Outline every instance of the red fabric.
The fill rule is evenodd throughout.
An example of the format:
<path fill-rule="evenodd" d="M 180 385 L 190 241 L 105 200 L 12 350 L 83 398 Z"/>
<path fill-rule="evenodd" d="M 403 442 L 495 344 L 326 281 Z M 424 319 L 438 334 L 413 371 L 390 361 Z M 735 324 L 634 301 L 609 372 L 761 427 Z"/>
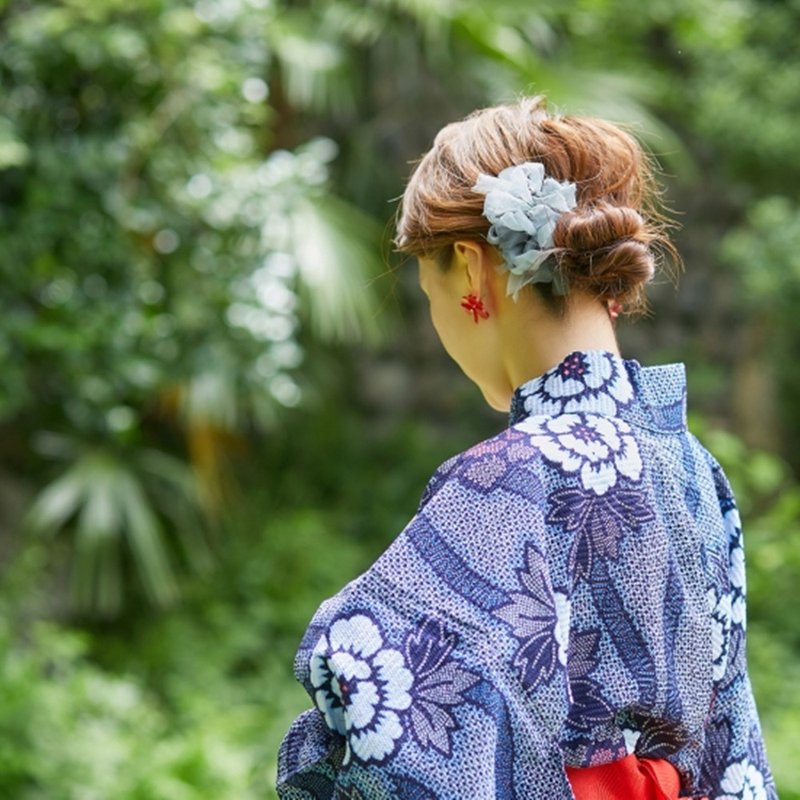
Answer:
<path fill-rule="evenodd" d="M 633 754 L 609 763 L 585 768 L 565 767 L 576 800 L 677 800 L 680 787 L 679 775 L 675 767 L 664 759 L 654 759 L 640 758 Z"/>

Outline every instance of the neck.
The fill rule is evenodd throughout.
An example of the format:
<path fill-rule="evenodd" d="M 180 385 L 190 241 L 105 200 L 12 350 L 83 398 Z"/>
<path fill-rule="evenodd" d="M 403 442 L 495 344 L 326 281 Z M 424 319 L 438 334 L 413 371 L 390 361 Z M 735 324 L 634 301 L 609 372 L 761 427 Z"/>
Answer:
<path fill-rule="evenodd" d="M 503 339 L 503 365 L 511 392 L 525 382 L 540 375 L 557 364 L 571 352 L 601 349 L 620 355 L 613 324 L 604 305 L 593 299 L 579 296 L 571 299 L 567 314 L 563 319 L 553 317 L 539 304 L 531 309 L 506 316 L 508 321 L 501 335 Z"/>

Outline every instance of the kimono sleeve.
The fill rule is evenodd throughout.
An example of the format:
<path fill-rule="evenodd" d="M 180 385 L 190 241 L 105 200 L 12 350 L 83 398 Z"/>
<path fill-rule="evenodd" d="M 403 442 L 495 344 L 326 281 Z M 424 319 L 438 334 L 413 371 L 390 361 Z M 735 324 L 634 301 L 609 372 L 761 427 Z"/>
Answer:
<path fill-rule="evenodd" d="M 754 800 L 778 800 L 767 758 L 756 705 L 747 668 L 746 651 L 746 583 L 742 525 L 732 489 L 721 467 L 710 455 L 706 454 L 711 464 L 720 504 L 728 546 L 727 570 L 721 586 L 709 589 L 709 604 L 715 625 L 714 648 L 714 694 L 706 733 L 701 778 L 710 799 L 735 800 L 750 798 Z"/>
<path fill-rule="evenodd" d="M 298 674 L 316 706 L 300 715 L 288 731 L 280 750 L 277 789 L 280 798 L 371 798 L 412 798 L 431 800 L 438 795 L 423 783 L 426 775 L 442 777 L 450 767 L 449 758 L 468 741 L 470 749 L 480 750 L 479 732 L 480 716 L 476 711 L 474 693 L 483 691 L 480 673 L 464 663 L 460 636 L 432 612 L 400 613 L 359 584 L 344 601 L 326 610 L 324 625 L 313 626 L 300 648 Z M 470 797 L 494 797 L 493 787 L 488 791 Z"/>
<path fill-rule="evenodd" d="M 566 800 L 572 797 L 555 736 L 567 711 L 566 654 L 560 624 L 567 621 L 541 555 L 542 511 L 530 496 L 541 489 L 531 473 L 505 468 L 498 454 L 504 442 L 487 445 L 443 466 L 427 487 L 417 513 L 384 554 L 367 571 L 319 609 L 300 645 L 294 671 L 315 705 L 295 720 L 280 749 L 277 788 L 279 797 L 324 800 L 355 798 L 406 800 L 506 800 L 537 796 Z M 506 586 L 489 568 L 488 559 L 476 560 L 487 540 L 492 541 L 497 573 L 508 574 L 507 561 L 518 559 L 517 572 Z M 525 688 L 543 692 L 536 704 Z M 534 541 L 525 549 L 518 542 L 528 535 Z"/>

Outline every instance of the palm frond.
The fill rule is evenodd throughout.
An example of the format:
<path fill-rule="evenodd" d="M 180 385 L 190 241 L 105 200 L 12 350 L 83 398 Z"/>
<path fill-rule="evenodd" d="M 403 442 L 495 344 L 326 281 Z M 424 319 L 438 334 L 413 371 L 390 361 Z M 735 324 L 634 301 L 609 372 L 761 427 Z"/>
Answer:
<path fill-rule="evenodd" d="M 321 337 L 331 340 L 355 341 L 363 337 L 374 340 L 378 336 L 380 328 L 371 299 L 369 280 L 380 272 L 379 253 L 380 228 L 371 218 L 337 198 L 328 195 L 299 201 L 292 210 L 291 221 L 294 234 L 293 239 L 299 273 L 309 301 L 311 325 Z"/>
<path fill-rule="evenodd" d="M 207 574 L 213 567 L 215 558 L 206 534 L 209 528 L 208 521 L 202 518 L 202 491 L 195 471 L 190 465 L 162 451 L 149 448 L 139 452 L 137 458 L 142 480 L 155 504 L 170 522 L 185 559 L 192 569 L 199 574 Z"/>
<path fill-rule="evenodd" d="M 349 115 L 355 110 L 358 85 L 358 75 L 353 69 L 350 52 L 343 43 L 325 35 L 313 25 L 313 20 L 306 15 L 285 15 L 271 23 L 267 33 L 272 50 L 281 70 L 283 81 L 283 88 L 290 103 L 298 109 L 319 112 L 331 112 L 335 115 Z"/>
<path fill-rule="evenodd" d="M 144 493 L 138 479 L 131 472 L 121 470 L 118 474 L 118 490 L 116 499 L 125 521 L 127 543 L 138 567 L 138 574 L 148 597 L 156 605 L 166 605 L 177 596 L 177 587 L 174 575 L 165 546 L 163 529 Z"/>
<path fill-rule="evenodd" d="M 124 594 L 123 564 L 126 551 L 132 556 L 135 572 L 149 600 L 155 605 L 166 605 L 177 597 L 177 584 L 168 553 L 167 537 L 157 513 L 136 472 L 136 465 L 104 449 L 96 448 L 81 455 L 57 478 L 37 495 L 24 520 L 25 527 L 31 534 L 51 537 L 62 532 L 71 532 L 75 539 L 71 554 L 70 593 L 74 606 L 79 612 L 113 615 L 120 610 Z"/>

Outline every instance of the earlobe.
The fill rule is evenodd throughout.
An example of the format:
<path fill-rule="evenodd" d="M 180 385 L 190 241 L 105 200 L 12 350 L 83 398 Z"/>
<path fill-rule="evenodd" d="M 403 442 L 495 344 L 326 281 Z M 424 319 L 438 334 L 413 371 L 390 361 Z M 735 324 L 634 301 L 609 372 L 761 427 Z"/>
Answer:
<path fill-rule="evenodd" d="M 480 319 L 488 319 L 490 315 L 486 309 L 482 300 L 477 296 L 471 293 L 462 297 L 461 307 L 473 315 L 476 325 Z"/>

